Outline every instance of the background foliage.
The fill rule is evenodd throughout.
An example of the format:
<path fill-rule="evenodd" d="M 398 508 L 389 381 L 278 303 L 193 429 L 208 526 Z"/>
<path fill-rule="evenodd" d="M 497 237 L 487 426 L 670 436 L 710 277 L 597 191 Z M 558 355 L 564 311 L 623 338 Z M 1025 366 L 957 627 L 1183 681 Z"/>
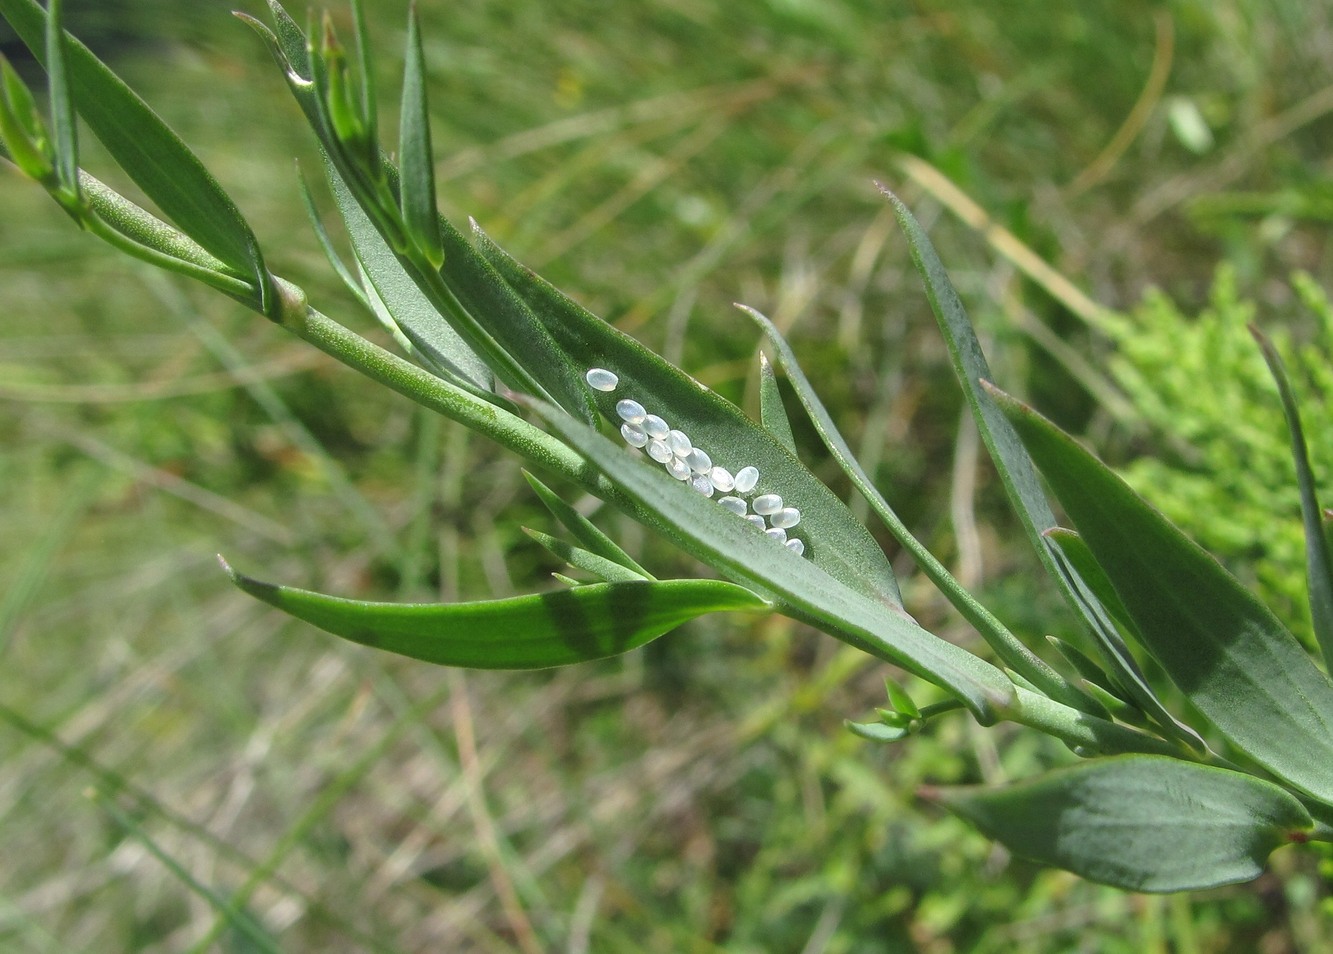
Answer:
<path fill-rule="evenodd" d="M 0 173 L 1 435 L 0 759 L 0 940 L 27 950 L 180 950 L 233 940 L 245 914 L 219 918 L 209 896 L 230 898 L 285 949 L 836 951 L 1312 950 L 1329 923 L 1319 906 L 1328 879 L 1278 852 L 1272 875 L 1251 886 L 1169 898 L 1138 898 L 1010 861 L 962 824 L 913 799 L 918 784 L 1004 780 L 1064 758 L 1041 739 L 977 732 L 961 718 L 902 748 L 871 748 L 840 729 L 883 699 L 878 666 L 780 619 L 742 628 L 704 621 L 625 659 L 547 674 L 459 674 L 380 657 L 276 617 L 228 588 L 212 554 L 309 587 L 367 598 L 478 597 L 530 590 L 554 566 L 519 528 L 547 521 L 515 467 L 463 431 L 424 416 L 216 297 L 128 265 L 75 232 L 36 187 Z M 1120 458 L 1185 528 L 1242 563 L 1259 554 L 1259 583 L 1280 595 L 1300 577 L 1298 530 L 1279 409 L 1237 319 L 1248 312 L 1306 344 L 1295 368 L 1318 464 L 1329 310 L 1302 306 L 1287 279 L 1294 268 L 1326 276 L 1333 13 L 1317 4 L 1264 0 L 1006 9 L 980 2 L 441 3 L 421 3 L 445 211 L 468 216 L 586 303 L 730 396 L 753 395 L 753 337 L 730 301 L 761 306 L 791 335 L 826 399 L 903 516 L 1021 631 L 1034 637 L 1069 626 L 1019 550 L 971 435 L 902 243 L 869 179 L 889 181 L 928 224 L 991 347 L 1000 379 Z M 317 161 L 266 54 L 221 2 L 71 5 L 69 25 L 132 82 L 202 156 L 256 225 L 275 270 L 300 281 L 332 315 L 340 299 L 304 222 L 288 160 Z M 398 76 L 405 3 L 368 3 L 386 86 Z M 909 573 L 907 602 L 927 626 L 965 642 L 973 639 Z M 641 541 L 651 568 L 690 569 Z"/>

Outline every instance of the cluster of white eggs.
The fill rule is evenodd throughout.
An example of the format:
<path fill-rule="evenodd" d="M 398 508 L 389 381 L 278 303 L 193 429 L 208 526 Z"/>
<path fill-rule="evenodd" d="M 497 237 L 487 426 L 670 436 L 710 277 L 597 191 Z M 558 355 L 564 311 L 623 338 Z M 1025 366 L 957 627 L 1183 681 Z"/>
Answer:
<path fill-rule="evenodd" d="M 734 473 L 715 463 L 707 452 L 694 444 L 684 432 L 673 428 L 661 417 L 651 413 L 637 400 L 623 399 L 617 402 L 615 410 L 620 422 L 620 435 L 630 446 L 643 450 L 649 458 L 663 465 L 670 474 L 704 496 L 711 498 L 720 493 L 717 503 L 725 509 L 757 526 L 768 536 L 798 555 L 803 554 L 805 545 L 801 539 L 789 536 L 788 531 L 797 526 L 802 518 L 798 509 L 786 506 L 779 494 L 765 493 L 746 500 L 758 485 L 760 473 L 755 466 L 745 465 Z M 591 388 L 606 393 L 614 392 L 619 383 L 618 375 L 606 369 L 590 368 L 584 377 Z"/>

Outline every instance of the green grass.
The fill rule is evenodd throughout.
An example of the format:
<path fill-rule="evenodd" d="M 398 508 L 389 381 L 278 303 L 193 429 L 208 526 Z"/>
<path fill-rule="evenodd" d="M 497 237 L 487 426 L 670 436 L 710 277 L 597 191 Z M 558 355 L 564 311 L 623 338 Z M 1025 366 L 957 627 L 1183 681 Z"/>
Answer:
<path fill-rule="evenodd" d="M 1280 853 L 1259 884 L 1161 900 L 1129 896 L 1009 860 L 960 823 L 914 802 L 916 785 L 1019 776 L 1062 755 L 1028 737 L 976 731 L 961 718 L 901 748 L 873 748 L 840 728 L 881 701 L 880 670 L 833 642 L 776 619 L 743 628 L 706 620 L 623 660 L 538 674 L 449 673 L 348 646 L 265 610 L 229 587 L 212 556 L 296 585 L 369 598 L 480 597 L 532 590 L 554 567 L 518 526 L 550 527 L 516 468 L 477 439 L 373 389 L 228 303 L 127 264 L 78 234 L 36 187 L 0 171 L 0 486 L 0 582 L 0 947 L 37 951 L 323 950 L 598 951 L 1253 951 L 1262 939 L 1314 950 L 1328 881 Z M 1321 173 L 1319 71 L 1333 42 L 1328 15 L 1302 3 L 1175 3 L 1169 43 L 1142 8 L 1107 1 L 1052 15 L 930 0 L 906 4 L 653 2 L 643 4 L 421 4 L 444 208 L 468 215 L 585 302 L 729 395 L 754 397 L 753 337 L 730 301 L 760 306 L 790 333 L 841 426 L 861 440 L 899 511 L 1031 638 L 1069 626 L 1018 551 L 989 474 L 956 433 L 960 402 L 903 246 L 869 180 L 892 184 L 928 223 L 995 354 L 997 373 L 1073 426 L 1101 435 L 1113 416 L 1082 389 L 1052 339 L 1097 362 L 1106 348 L 1071 308 L 949 213 L 900 163 L 904 150 L 926 161 L 1100 305 L 1127 309 L 1153 284 L 1195 309 L 1223 257 L 1261 308 L 1279 307 L 1293 266 L 1329 274 L 1323 225 L 1295 215 L 1227 214 L 1226 194 L 1306 191 Z M 254 222 L 276 270 L 299 280 L 334 317 L 354 314 L 324 270 L 298 204 L 289 158 L 315 159 L 266 52 L 218 3 L 187 24 L 139 3 L 135 30 L 152 36 L 114 61 L 213 168 Z M 1147 84 L 1156 50 L 1172 67 L 1139 132 L 1113 161 L 1098 161 Z M 406 4 L 369 3 L 392 96 Z M 965 643 L 975 639 L 912 577 L 908 604 L 923 621 Z M 1170 109 L 1195 111 L 1211 125 L 1212 146 L 1193 153 L 1170 126 Z M 691 570 L 631 529 L 625 536 L 653 569 Z"/>

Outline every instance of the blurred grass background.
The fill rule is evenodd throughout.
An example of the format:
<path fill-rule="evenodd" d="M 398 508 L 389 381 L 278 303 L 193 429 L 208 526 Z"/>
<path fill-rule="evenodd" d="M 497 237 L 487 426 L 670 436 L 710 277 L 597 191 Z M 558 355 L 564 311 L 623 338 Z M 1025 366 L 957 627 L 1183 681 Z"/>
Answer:
<path fill-rule="evenodd" d="M 39 188 L 0 169 L 0 766 L 0 948 L 19 950 L 982 952 L 1318 951 L 1330 928 L 1327 867 L 1284 851 L 1256 884 L 1165 898 L 1126 895 L 1021 863 L 913 796 L 920 783 L 1001 782 L 1068 757 L 1042 740 L 952 720 L 902 747 L 874 748 L 840 728 L 880 703 L 882 667 L 786 621 L 704 620 L 619 661 L 539 674 L 452 673 L 378 655 L 290 623 L 229 589 L 212 555 L 266 578 L 362 598 L 477 598 L 533 590 L 555 566 L 518 529 L 549 526 L 514 464 L 464 431 L 415 411 L 230 303 L 122 260 L 75 231 Z M 1294 269 L 1328 283 L 1333 8 L 1292 0 L 992 4 L 978 0 L 446 4 L 421 0 L 444 209 L 469 216 L 587 305 L 739 401 L 752 398 L 755 338 L 730 302 L 759 306 L 789 332 L 821 391 L 908 522 L 1030 640 L 1071 627 L 1021 548 L 969 428 L 903 244 L 870 181 L 889 183 L 925 221 L 989 344 L 998 377 L 1121 461 L 1165 461 L 1148 483 L 1176 489 L 1189 530 L 1226 525 L 1223 556 L 1264 563 L 1269 588 L 1302 572 L 1266 535 L 1298 530 L 1285 488 L 1243 478 L 1254 434 L 1227 425 L 1233 410 L 1197 401 L 1199 455 L 1168 439 L 1150 398 L 1163 370 L 1182 364 L 1224 382 L 1255 354 L 1173 362 L 1198 311 L 1254 314 L 1327 362 L 1329 327 L 1291 289 Z M 325 269 L 297 200 L 291 156 L 314 168 L 309 138 L 265 51 L 220 0 L 71 3 L 69 21 L 202 155 L 256 226 L 273 269 L 305 286 L 320 309 L 374 334 Z M 406 2 L 367 0 L 388 108 L 400 63 Z M 971 646 L 977 641 L 902 564 L 910 607 L 929 628 Z M 691 566 L 626 525 L 623 537 L 656 572 L 690 574 Z M 1328 434 L 1323 377 L 1302 375 L 1314 430 Z M 1259 502 L 1241 521 L 1229 513 L 1237 482 Z M 120 183 L 85 136 L 86 167 Z M 1282 445 L 1276 404 L 1265 436 Z M 811 463 L 841 484 L 809 441 Z"/>

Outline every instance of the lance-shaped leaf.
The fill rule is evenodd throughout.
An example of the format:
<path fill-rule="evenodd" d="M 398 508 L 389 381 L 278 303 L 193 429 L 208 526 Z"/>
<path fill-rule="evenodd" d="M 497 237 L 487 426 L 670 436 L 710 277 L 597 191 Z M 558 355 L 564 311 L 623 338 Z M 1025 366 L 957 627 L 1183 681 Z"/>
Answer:
<path fill-rule="evenodd" d="M 55 172 L 50 137 L 30 91 L 4 56 L 0 53 L 0 144 L 23 173 L 35 180 L 51 187 L 54 183 Z"/>
<path fill-rule="evenodd" d="M 326 64 L 318 57 L 310 58 L 303 34 L 276 0 L 270 0 L 276 32 L 248 17 L 242 18 L 260 33 L 285 74 L 288 85 L 319 139 L 329 163 L 330 179 L 341 209 L 349 195 L 378 233 L 388 255 L 394 255 L 433 309 L 435 324 L 448 323 L 490 370 L 513 387 L 554 403 L 584 420 L 593 421 L 596 411 L 582 381 L 581 371 L 525 305 L 449 221 L 438 217 L 439 237 L 445 261 L 439 272 L 403 254 L 402 211 L 387 196 L 402 193 L 398 170 L 378 156 L 378 166 L 366 167 L 359 150 L 340 142 L 329 118 L 321 90 L 327 90 Z M 415 333 L 425 335 L 429 330 L 422 324 Z"/>
<path fill-rule="evenodd" d="M 908 529 L 866 473 L 807 378 L 790 345 L 770 319 L 753 308 L 738 305 L 757 325 L 773 346 L 777 358 L 814 428 L 833 457 L 885 526 L 908 552 L 931 581 L 977 630 L 1005 663 L 1054 699 L 1099 715 L 1101 708 L 1028 649 L 985 607 L 949 573 L 947 569 Z"/>
<path fill-rule="evenodd" d="M 876 657 L 893 662 L 950 692 L 967 705 L 979 722 L 988 725 L 1001 718 L 1015 701 L 1014 687 L 999 670 L 961 648 L 922 629 L 908 614 L 840 581 L 829 572 L 771 539 L 750 523 L 691 490 L 657 466 L 631 454 L 591 428 L 550 407 L 534 404 L 534 409 L 565 442 L 577 451 L 639 510 L 639 518 L 697 558 L 750 589 L 781 601 L 780 612 L 809 623 Z"/>
<path fill-rule="evenodd" d="M 760 400 L 761 422 L 764 428 L 782 444 L 794 453 L 796 452 L 796 443 L 781 395 L 780 389 L 774 369 L 763 352 L 760 352 Z"/>
<path fill-rule="evenodd" d="M 604 582 L 622 582 L 648 579 L 645 576 L 583 548 L 575 546 L 561 539 L 539 531 L 524 527 L 523 532 L 550 552 L 573 568 L 580 569 L 597 577 Z"/>
<path fill-rule="evenodd" d="M 236 585 L 249 594 L 293 616 L 350 641 L 435 664 L 484 669 L 524 669 L 547 668 L 604 658 L 628 652 L 699 616 L 718 611 L 766 612 L 771 606 L 743 587 L 720 581 L 700 580 L 640 581 L 592 584 L 572 589 L 498 600 L 453 604 L 406 604 L 357 601 L 261 582 L 238 573 L 222 563 Z"/>
<path fill-rule="evenodd" d="M 1116 626 L 1117 622 L 1133 632 L 1134 622 L 1104 571 L 1078 534 L 1066 528 L 1055 527 L 1043 534 L 1052 547 L 1056 562 L 1074 596 L 1084 608 L 1085 618 L 1092 625 L 1097 636 L 1095 643 L 1115 685 L 1107 687 L 1149 716 L 1162 729 L 1201 752 L 1207 751 L 1207 746 L 1197 732 L 1177 719 L 1167 710 L 1151 687 Z"/>
<path fill-rule="evenodd" d="M 1090 880 L 1135 891 L 1162 892 L 1200 889 L 1251 880 L 1259 875 L 1269 854 L 1284 843 L 1305 841 L 1313 823 L 1298 799 L 1272 783 L 1228 770 L 1152 755 L 1126 755 L 1099 759 L 999 789 L 974 788 L 948 789 L 932 793 L 953 811 L 1022 857 L 1068 870 Z"/>
<path fill-rule="evenodd" d="M 1134 493 L 1118 476 L 1052 423 L 998 389 L 990 388 L 992 397 L 1012 423 L 1135 624 L 1136 634 L 1183 693 L 1237 748 L 1282 779 L 1333 805 L 1333 685 L 1276 617 L 1211 556 Z"/>
<path fill-rule="evenodd" d="M 1041 562 L 1069 605 L 1081 617 L 1096 640 L 1104 639 L 1105 631 L 1100 625 L 1094 597 L 1086 588 L 1080 589 L 1068 566 L 1062 566 L 1041 535 L 1057 523 L 1041 488 L 1032 462 L 1015 432 L 981 387 L 981 380 L 994 380 L 977 336 L 944 266 L 920 223 L 897 197 L 881 186 L 905 235 L 914 265 L 922 280 L 937 323 L 949 349 L 955 372 L 970 406 L 980 434 L 1008 496 Z M 1108 664 L 1119 669 L 1125 661 L 1111 645 L 1105 654 Z M 1112 671 L 1128 685 L 1140 684 L 1133 671 Z"/>
<path fill-rule="evenodd" d="M 1120 695 L 1122 691 L 1116 686 L 1110 676 L 1095 662 L 1075 646 L 1057 637 L 1048 635 L 1047 640 L 1074 668 L 1082 678 L 1106 691 Z"/>
<path fill-rule="evenodd" d="M 882 722 L 872 723 L 859 723 L 845 719 L 844 726 L 855 735 L 868 741 L 881 743 L 896 742 L 908 737 L 911 733 L 909 726 L 891 726 Z"/>
<path fill-rule="evenodd" d="M 649 579 L 654 578 L 614 541 L 589 520 L 534 476 L 525 470 L 524 475 L 530 485 L 550 512 L 591 552 L 624 568 L 640 578 Z"/>
<path fill-rule="evenodd" d="M 270 312 L 271 292 L 258 241 L 233 202 L 199 160 L 165 123 L 118 77 L 79 42 L 66 35 L 64 50 L 70 96 L 79 113 L 119 165 L 175 224 L 212 255 L 254 283 L 264 297 L 265 311 Z M 0 12 L 32 51 L 43 61 L 46 12 L 33 0 L 0 0 Z"/>
<path fill-rule="evenodd" d="M 70 195 L 77 195 L 79 191 L 76 110 L 70 91 L 66 58 L 66 39 L 63 27 L 63 0 L 49 0 L 44 41 L 45 61 L 49 77 L 48 93 L 50 102 L 52 135 L 56 161 L 55 169 L 61 190 Z"/>
<path fill-rule="evenodd" d="M 902 600 L 887 558 L 866 529 L 829 489 L 811 473 L 781 441 L 749 419 L 737 406 L 709 389 L 631 338 L 587 311 L 505 253 L 478 228 L 474 227 L 479 250 L 531 309 L 563 349 L 580 367 L 609 369 L 620 379 L 613 392 L 592 392 L 601 410 L 610 420 L 617 420 L 616 404 L 621 399 L 632 399 L 663 419 L 733 475 L 749 465 L 759 469 L 759 479 L 754 494 L 778 494 L 787 506 L 800 510 L 800 534 L 806 537 L 809 560 L 867 596 L 898 607 Z"/>
<path fill-rule="evenodd" d="M 439 214 L 437 210 L 424 61 L 418 17 L 414 3 L 409 9 L 409 24 L 405 62 L 400 125 L 399 161 L 400 165 L 400 199 L 406 233 L 433 268 L 438 269 L 443 263 L 444 255 L 439 232 Z"/>
<path fill-rule="evenodd" d="M 361 118 L 368 140 L 373 143 L 377 141 L 378 128 L 377 109 L 376 80 L 365 15 L 363 0 L 352 0 L 351 4 L 354 24 L 354 38 L 360 82 L 360 96 Z"/>
<path fill-rule="evenodd" d="M 1323 526 L 1313 473 L 1298 409 L 1282 359 L 1271 341 L 1253 325 L 1250 330 L 1260 346 L 1278 388 L 1290 435 L 1299 489 L 1306 542 L 1308 594 L 1314 631 L 1327 667 L 1333 671 L 1333 560 Z"/>
<path fill-rule="evenodd" d="M 387 310 L 393 322 L 420 353 L 438 369 L 446 369 L 478 395 L 493 401 L 491 371 L 468 343 L 441 315 L 353 197 L 344 180 L 326 159 L 325 166 L 332 192 L 350 238 L 354 253 L 379 300 Z"/>

